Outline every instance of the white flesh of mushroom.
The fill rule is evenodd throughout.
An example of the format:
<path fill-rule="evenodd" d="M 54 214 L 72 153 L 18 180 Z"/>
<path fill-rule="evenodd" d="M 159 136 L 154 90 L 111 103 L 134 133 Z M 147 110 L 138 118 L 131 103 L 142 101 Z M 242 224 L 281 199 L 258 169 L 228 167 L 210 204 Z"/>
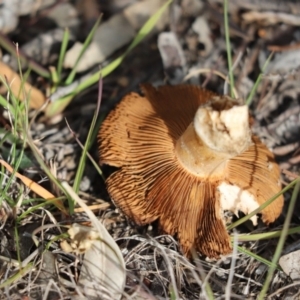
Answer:
<path fill-rule="evenodd" d="M 223 182 L 217 188 L 220 194 L 220 205 L 222 211 L 228 210 L 234 212 L 238 217 L 238 211 L 242 211 L 246 215 L 259 207 L 259 203 L 258 203 L 253 195 L 247 191 L 243 190 L 237 186 L 233 185 Z M 257 217 L 255 214 L 251 219 L 251 220 L 256 227 L 257 224 Z"/>
<path fill-rule="evenodd" d="M 221 101 L 219 100 L 220 105 L 226 105 L 232 108 L 219 111 L 214 110 L 212 106 L 200 106 L 196 113 L 194 120 L 194 127 L 197 134 L 202 141 L 211 149 L 232 155 L 238 155 L 247 149 L 251 143 L 251 132 L 249 126 L 249 114 L 247 105 L 239 106 L 232 106 L 232 101 L 226 98 L 227 102 Z"/>

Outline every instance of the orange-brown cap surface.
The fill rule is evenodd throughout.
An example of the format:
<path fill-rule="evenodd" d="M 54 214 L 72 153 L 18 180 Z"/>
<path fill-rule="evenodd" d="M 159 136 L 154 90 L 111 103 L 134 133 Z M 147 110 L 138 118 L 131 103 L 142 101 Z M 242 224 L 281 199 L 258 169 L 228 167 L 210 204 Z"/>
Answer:
<path fill-rule="evenodd" d="M 184 253 L 188 254 L 192 247 L 211 258 L 231 252 L 230 239 L 225 227 L 223 215 L 224 210 L 236 212 L 241 211 L 247 214 L 254 210 L 280 190 L 279 169 L 271 153 L 256 137 L 252 136 L 249 127 L 248 108 L 227 96 L 221 96 L 191 85 L 163 86 L 157 89 L 148 84 L 142 86 L 144 97 L 134 93 L 127 95 L 109 115 L 103 123 L 98 136 L 101 163 L 120 168 L 107 179 L 108 192 L 115 203 L 130 218 L 140 225 L 148 224 L 158 219 L 161 227 L 165 232 L 172 235 L 176 233 Z M 273 222 L 281 213 L 283 201 L 282 195 L 262 211 L 262 220 L 267 223 Z M 256 221 L 255 217 L 251 220 Z"/>

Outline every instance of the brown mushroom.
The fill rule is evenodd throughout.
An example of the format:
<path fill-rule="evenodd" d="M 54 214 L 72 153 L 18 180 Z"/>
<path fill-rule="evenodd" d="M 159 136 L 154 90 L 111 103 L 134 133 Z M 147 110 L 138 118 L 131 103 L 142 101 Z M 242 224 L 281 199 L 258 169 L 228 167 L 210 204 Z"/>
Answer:
<path fill-rule="evenodd" d="M 148 224 L 158 219 L 163 231 L 172 235 L 176 233 L 184 253 L 188 254 L 192 247 L 211 258 L 216 258 L 231 251 L 230 239 L 225 226 L 223 211 L 228 210 L 235 212 L 241 211 L 248 214 L 281 190 L 279 169 L 272 154 L 260 141 L 257 137 L 252 136 L 249 126 L 248 108 L 227 96 L 221 96 L 195 86 L 186 85 L 170 86 L 163 86 L 157 89 L 146 83 L 142 88 L 145 97 L 135 93 L 128 94 L 108 116 L 102 125 L 99 134 L 100 163 L 120 168 L 107 179 L 108 192 L 115 203 L 130 218 L 140 225 Z M 281 212 L 284 198 L 280 196 L 262 211 L 262 220 L 267 224 L 273 222 Z M 256 215 L 251 221 L 256 222 Z"/>

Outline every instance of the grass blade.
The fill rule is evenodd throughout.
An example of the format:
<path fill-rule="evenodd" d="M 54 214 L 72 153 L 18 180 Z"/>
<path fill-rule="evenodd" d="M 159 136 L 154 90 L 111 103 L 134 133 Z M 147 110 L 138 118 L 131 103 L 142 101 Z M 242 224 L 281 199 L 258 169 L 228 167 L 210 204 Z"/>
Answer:
<path fill-rule="evenodd" d="M 268 239 L 277 238 L 281 236 L 282 232 L 282 230 L 278 231 L 275 231 L 262 233 L 256 234 L 244 234 L 238 235 L 238 241 L 254 241 Z M 300 227 L 296 227 L 294 228 L 288 229 L 287 233 L 288 235 L 295 234 L 299 234 L 300 232 Z"/>
<path fill-rule="evenodd" d="M 276 194 L 260 206 L 249 214 L 244 217 L 233 223 L 227 227 L 227 230 L 230 230 L 240 225 L 248 220 L 252 217 L 260 212 L 271 203 L 278 197 L 282 194 L 289 190 L 291 188 L 297 183 L 300 182 L 300 177 L 297 178 L 284 188 L 278 193 Z"/>
<path fill-rule="evenodd" d="M 229 29 L 228 10 L 228 0 L 224 0 L 224 22 L 225 34 L 226 48 L 228 64 L 228 69 L 230 81 L 230 91 L 231 97 L 234 97 L 234 81 L 233 70 L 232 65 L 233 67 L 231 53 L 230 36 Z"/>
<path fill-rule="evenodd" d="M 73 68 L 66 80 L 65 83 L 66 85 L 71 84 L 74 80 L 77 70 L 78 63 L 85 52 L 87 48 L 91 42 L 94 35 L 96 31 L 99 26 L 102 16 L 101 14 L 97 20 L 95 24 L 87 37 L 84 43 L 79 55 Z"/>
<path fill-rule="evenodd" d="M 246 103 L 249 107 L 253 99 L 255 93 L 257 89 L 260 82 L 261 82 L 262 76 L 263 76 L 266 69 L 270 61 L 273 56 L 274 53 L 272 52 L 269 56 L 265 63 L 264 64 L 261 72 L 257 78 L 255 83 L 246 101 Z"/>
<path fill-rule="evenodd" d="M 148 20 L 142 27 L 139 31 L 136 36 L 127 49 L 123 54 L 101 70 L 88 78 L 78 85 L 73 92 L 66 96 L 56 101 L 51 103 L 47 109 L 46 114 L 49 118 L 50 117 L 57 114 L 61 112 L 66 108 L 73 98 L 77 94 L 94 84 L 99 80 L 100 74 L 103 79 L 105 77 L 115 70 L 123 61 L 129 52 L 139 44 L 149 33 L 154 27 L 156 23 L 167 8 L 173 0 L 169 0 L 152 16 Z"/>
<path fill-rule="evenodd" d="M 88 135 L 80 160 L 79 164 L 74 181 L 73 188 L 76 194 L 79 190 L 79 186 L 82 179 L 83 173 L 84 172 L 87 153 L 91 145 L 91 138 L 94 133 L 94 129 L 96 124 L 98 115 L 100 108 L 102 97 L 102 88 L 103 82 L 101 78 L 100 77 L 99 84 L 98 101 L 96 110 L 93 117 L 91 125 L 89 130 Z"/>
<path fill-rule="evenodd" d="M 69 30 L 67 27 L 64 32 L 62 43 L 60 51 L 58 63 L 57 68 L 58 81 L 61 81 L 61 75 L 62 71 L 63 63 L 65 56 L 69 40 L 70 34 Z"/>
<path fill-rule="evenodd" d="M 282 232 L 282 233 L 279 240 L 272 260 L 272 264 L 269 268 L 266 280 L 265 281 L 262 289 L 261 292 L 258 297 L 258 300 L 263 300 L 265 297 L 269 288 L 271 282 L 279 259 L 282 252 L 283 247 L 288 233 L 288 228 L 289 228 L 292 217 L 299 192 L 300 188 L 300 182 L 298 181 L 295 186 L 291 199 L 288 210 L 283 227 Z"/>
<path fill-rule="evenodd" d="M 250 257 L 251 257 L 260 262 L 268 266 L 269 268 L 272 264 L 273 263 L 264 258 L 246 249 L 242 247 L 238 246 L 239 253 L 240 252 L 245 254 Z M 278 270 L 282 270 L 281 269 L 280 267 L 276 265 L 276 269 Z"/>
<path fill-rule="evenodd" d="M 16 52 L 16 45 L 11 42 L 5 35 L 0 32 L 0 46 L 2 47 L 15 57 L 28 65 L 28 67 L 41 76 L 45 78 L 50 78 L 50 72 L 34 61 L 26 56 L 22 51 Z"/>

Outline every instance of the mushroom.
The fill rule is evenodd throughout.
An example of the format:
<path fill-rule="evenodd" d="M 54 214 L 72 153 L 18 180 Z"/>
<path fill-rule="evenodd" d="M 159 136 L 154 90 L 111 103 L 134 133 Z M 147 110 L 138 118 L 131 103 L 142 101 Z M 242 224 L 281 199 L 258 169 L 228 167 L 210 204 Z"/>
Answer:
<path fill-rule="evenodd" d="M 224 211 L 228 210 L 237 214 L 240 210 L 247 215 L 281 190 L 279 169 L 272 154 L 250 130 L 248 107 L 227 96 L 222 96 L 192 85 L 162 86 L 157 89 L 148 84 L 143 84 L 142 89 L 144 96 L 134 93 L 127 95 L 108 116 L 102 125 L 98 136 L 99 140 L 100 164 L 105 164 L 119 168 L 107 178 L 108 191 L 115 204 L 131 219 L 139 225 L 145 225 L 157 220 L 162 230 L 171 235 L 176 234 L 184 253 L 188 255 L 193 248 L 212 259 L 231 252 L 230 238 L 225 226 Z M 261 212 L 262 220 L 267 224 L 271 223 L 280 215 L 284 198 L 280 196 Z M 256 224 L 256 215 L 251 219 Z"/>

